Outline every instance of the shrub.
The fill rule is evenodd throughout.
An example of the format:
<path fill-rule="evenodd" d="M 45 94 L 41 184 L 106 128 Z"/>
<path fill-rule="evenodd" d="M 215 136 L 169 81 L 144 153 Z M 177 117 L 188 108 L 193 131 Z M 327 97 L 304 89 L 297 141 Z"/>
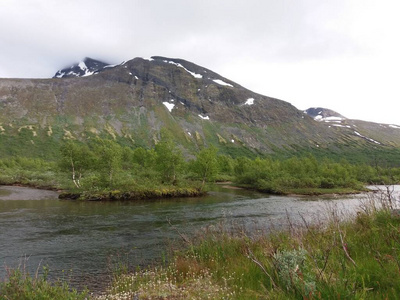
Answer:
<path fill-rule="evenodd" d="M 306 263 L 306 259 L 307 251 L 304 249 L 300 249 L 296 250 L 287 251 L 289 250 L 279 251 L 274 254 L 275 265 L 277 269 L 278 275 L 280 280 L 287 289 L 299 292 L 304 295 L 311 295 L 315 290 L 315 281 L 308 269 L 309 268 Z"/>

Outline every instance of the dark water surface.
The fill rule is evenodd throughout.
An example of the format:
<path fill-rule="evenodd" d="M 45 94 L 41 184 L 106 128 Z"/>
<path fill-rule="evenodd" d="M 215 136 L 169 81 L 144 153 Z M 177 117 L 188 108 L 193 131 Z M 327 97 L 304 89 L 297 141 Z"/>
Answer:
<path fill-rule="evenodd" d="M 97 289 L 104 285 L 111 266 L 115 266 L 115 262 L 120 261 L 124 262 L 128 261 L 131 266 L 149 264 L 163 256 L 170 245 L 179 238 L 178 231 L 189 236 L 206 227 L 217 226 L 223 222 L 227 228 L 234 224 L 248 231 L 265 230 L 271 227 L 278 228 L 286 226 L 288 217 L 295 223 L 299 221 L 300 214 L 310 222 L 323 219 L 330 207 L 335 206 L 346 211 L 352 211 L 366 195 L 359 195 L 321 198 L 311 197 L 269 196 L 255 192 L 217 187 L 204 198 L 192 198 L 172 199 L 137 203 L 133 202 L 85 202 L 61 201 L 57 199 L 57 193 L 53 192 L 16 187 L 0 187 L 0 262 L 4 265 L 0 269 L 0 279 L 6 274 L 6 267 L 15 267 L 22 264 L 33 274 L 39 266 L 48 266 L 52 276 L 68 279 L 77 286 L 83 283 L 88 284 L 90 288 Z"/>

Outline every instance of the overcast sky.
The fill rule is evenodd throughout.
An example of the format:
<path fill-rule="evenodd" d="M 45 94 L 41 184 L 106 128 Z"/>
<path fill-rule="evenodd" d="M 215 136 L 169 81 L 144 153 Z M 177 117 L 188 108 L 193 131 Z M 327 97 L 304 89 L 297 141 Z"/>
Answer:
<path fill-rule="evenodd" d="M 385 123 L 400 124 L 400 58 L 400 0 L 248 0 L 242 1 L 228 0 L 65 0 L 0 0 L 0 78 L 51 78 L 57 70 L 89 57 L 116 64 L 137 57 L 148 57 L 156 55 L 185 59 L 210 69 L 256 92 L 288 101 L 300 109 L 318 106 L 332 109 L 349 118 Z"/>

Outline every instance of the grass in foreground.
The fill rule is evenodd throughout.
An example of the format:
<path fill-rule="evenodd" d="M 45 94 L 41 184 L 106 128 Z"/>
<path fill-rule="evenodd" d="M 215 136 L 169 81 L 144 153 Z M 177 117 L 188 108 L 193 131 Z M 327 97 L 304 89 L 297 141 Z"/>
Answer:
<path fill-rule="evenodd" d="M 53 283 L 47 280 L 47 271 L 45 267 L 43 275 L 37 275 L 33 277 L 18 269 L 9 270 L 8 275 L 6 280 L 0 282 L 0 300 L 7 300 L 15 299 L 22 300 L 50 300 L 54 299 L 61 300 L 73 300 L 88 299 L 88 295 L 87 291 L 79 292 L 75 289 L 71 289 L 66 282 L 57 281 Z"/>
<path fill-rule="evenodd" d="M 376 209 L 376 205 L 372 204 L 360 211 L 353 220 L 340 221 L 337 213 L 333 213 L 330 221 L 324 224 L 315 225 L 307 224 L 302 228 L 292 228 L 286 232 L 280 232 L 268 235 L 264 234 L 251 238 L 245 235 L 234 235 L 223 232 L 210 232 L 190 243 L 185 251 L 177 251 L 169 265 L 117 276 L 107 294 L 99 299 L 171 299 L 395 299 L 400 298 L 400 218 L 387 207 Z"/>

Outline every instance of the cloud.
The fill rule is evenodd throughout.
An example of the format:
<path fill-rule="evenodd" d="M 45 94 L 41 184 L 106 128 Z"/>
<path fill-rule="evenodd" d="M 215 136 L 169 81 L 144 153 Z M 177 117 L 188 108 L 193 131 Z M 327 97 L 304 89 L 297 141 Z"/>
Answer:
<path fill-rule="evenodd" d="M 60 61 L 59 67 L 86 56 L 92 56 L 109 60 L 126 60 L 139 55 L 154 55 L 158 54 L 181 57 L 195 61 L 198 56 L 201 63 L 221 59 L 232 59 L 251 56 L 260 57 L 264 60 L 289 59 L 300 59 L 326 53 L 338 53 L 338 48 L 331 45 L 348 45 L 344 38 L 338 37 L 328 40 L 320 27 L 317 31 L 310 20 L 309 6 L 297 1 L 237 1 L 233 3 L 229 1 L 118 1 L 68 1 L 20 0 L 17 5 L 9 0 L 2 4 L 0 15 L 0 33 L 7 45 L 1 51 L 8 62 L 10 57 L 15 58 L 13 64 L 5 63 L 10 74 L 17 68 L 19 77 L 27 71 L 24 62 L 18 66 L 18 61 L 34 57 L 32 72 L 47 59 Z"/>

